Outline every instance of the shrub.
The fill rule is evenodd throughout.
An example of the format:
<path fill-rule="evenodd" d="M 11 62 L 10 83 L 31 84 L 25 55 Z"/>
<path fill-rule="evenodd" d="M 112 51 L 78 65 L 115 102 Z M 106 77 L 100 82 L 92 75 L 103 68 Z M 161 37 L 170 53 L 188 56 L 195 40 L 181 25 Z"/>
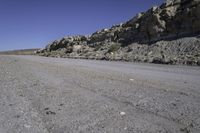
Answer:
<path fill-rule="evenodd" d="M 113 44 L 109 47 L 108 52 L 108 53 L 115 52 L 118 50 L 119 50 L 120 46 L 119 44 Z"/>
<path fill-rule="evenodd" d="M 94 51 L 98 51 L 101 47 L 101 45 L 97 45 L 97 47 L 96 45 Z"/>

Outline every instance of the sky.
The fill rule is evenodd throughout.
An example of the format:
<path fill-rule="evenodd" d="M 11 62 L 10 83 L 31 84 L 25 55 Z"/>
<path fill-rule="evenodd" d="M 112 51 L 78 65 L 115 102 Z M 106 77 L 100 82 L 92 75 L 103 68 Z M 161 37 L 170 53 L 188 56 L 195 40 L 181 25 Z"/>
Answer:
<path fill-rule="evenodd" d="M 45 47 L 48 43 L 54 40 L 59 39 L 65 36 L 72 35 L 88 35 L 104 28 L 108 28 L 115 24 L 119 24 L 128 20 L 134 17 L 137 13 L 146 11 L 153 6 L 159 5 L 166 0 L 0 0 L 0 51 L 19 49 L 36 48 L 41 48 Z"/>

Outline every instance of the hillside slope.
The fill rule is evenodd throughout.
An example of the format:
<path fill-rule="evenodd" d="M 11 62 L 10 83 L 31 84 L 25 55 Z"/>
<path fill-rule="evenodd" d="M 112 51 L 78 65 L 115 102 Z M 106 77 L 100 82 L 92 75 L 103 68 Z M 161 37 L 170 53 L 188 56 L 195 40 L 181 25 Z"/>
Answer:
<path fill-rule="evenodd" d="M 134 61 L 141 62 L 147 62 L 169 64 L 179 64 L 196 65 L 200 65 L 200 0 L 167 0 L 165 3 L 158 7 L 153 7 L 144 13 L 140 13 L 129 21 L 119 25 L 114 25 L 109 29 L 105 29 L 96 32 L 89 36 L 71 36 L 65 37 L 59 40 L 54 41 L 46 46 L 46 48 L 41 50 L 37 51 L 38 54 L 45 56 L 59 57 L 82 58 L 91 59 L 114 60 Z"/>

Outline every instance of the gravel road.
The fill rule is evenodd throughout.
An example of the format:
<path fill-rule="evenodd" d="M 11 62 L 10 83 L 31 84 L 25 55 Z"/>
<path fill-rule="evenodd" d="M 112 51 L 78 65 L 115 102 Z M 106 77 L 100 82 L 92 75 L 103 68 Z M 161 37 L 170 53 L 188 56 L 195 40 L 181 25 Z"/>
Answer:
<path fill-rule="evenodd" d="M 12 56 L 0 55 L 0 133 L 93 133 L 184 133 L 200 133 L 200 67 L 176 66 L 148 64 L 144 64 L 121 62 L 113 62 L 89 60 L 51 58 L 35 56 Z"/>

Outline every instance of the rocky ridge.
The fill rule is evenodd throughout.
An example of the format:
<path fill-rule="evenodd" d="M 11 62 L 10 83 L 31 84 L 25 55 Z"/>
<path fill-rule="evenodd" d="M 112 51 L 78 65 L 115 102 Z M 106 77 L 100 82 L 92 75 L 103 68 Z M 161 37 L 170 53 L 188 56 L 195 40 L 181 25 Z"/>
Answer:
<path fill-rule="evenodd" d="M 139 13 L 133 18 L 127 22 L 117 25 L 112 26 L 110 29 L 105 29 L 96 32 L 89 36 L 71 36 L 65 37 L 59 40 L 54 41 L 46 46 L 47 47 L 36 52 L 40 55 L 56 57 L 83 58 L 88 59 L 115 60 L 133 61 L 142 62 L 147 62 L 167 64 L 179 64 L 196 65 L 200 65 L 200 0 L 167 0 L 165 3 L 158 7 L 153 7 L 144 13 Z"/>

